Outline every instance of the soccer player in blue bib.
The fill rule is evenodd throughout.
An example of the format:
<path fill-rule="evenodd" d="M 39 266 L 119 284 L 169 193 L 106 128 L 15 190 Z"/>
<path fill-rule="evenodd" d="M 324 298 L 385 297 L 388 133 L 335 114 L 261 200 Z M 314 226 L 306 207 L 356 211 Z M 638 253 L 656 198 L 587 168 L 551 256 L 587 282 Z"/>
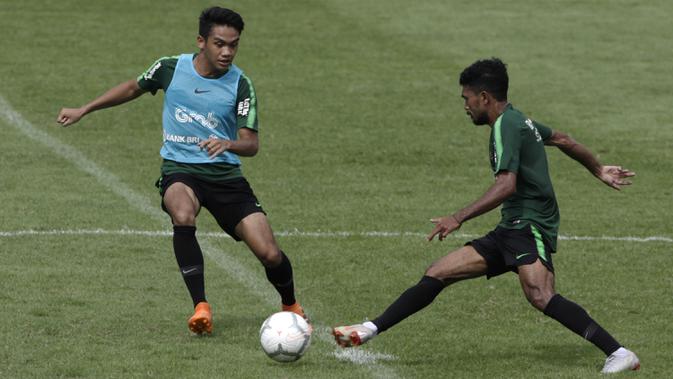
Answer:
<path fill-rule="evenodd" d="M 165 94 L 163 108 L 163 136 L 161 177 L 157 183 L 162 197 L 162 208 L 170 215 L 173 225 L 173 246 L 179 268 L 194 303 L 194 315 L 188 319 L 188 329 L 197 334 L 212 333 L 212 312 L 205 295 L 203 255 L 196 238 L 196 219 L 201 207 L 207 208 L 225 232 L 238 241 L 243 240 L 265 267 L 267 278 L 280 294 L 282 310 L 294 312 L 306 318 L 303 310 L 295 298 L 292 267 L 288 258 L 278 247 L 266 215 L 241 171 L 239 156 L 254 156 L 258 151 L 257 98 L 251 80 L 233 63 L 244 26 L 241 16 L 230 9 L 213 7 L 204 10 L 199 18 L 198 53 L 160 58 L 136 79 L 119 84 L 89 103 L 79 108 L 63 108 L 56 121 L 64 126 L 73 125 L 85 115 L 94 111 L 128 102 L 147 92 L 154 94 L 161 89 Z"/>
<path fill-rule="evenodd" d="M 525 296 L 532 306 L 594 344 L 607 355 L 602 372 L 609 373 L 638 369 L 640 364 L 635 354 L 621 345 L 580 306 L 555 292 L 552 256 L 555 252 L 560 216 L 548 169 L 545 146 L 554 146 L 584 166 L 597 178 L 615 190 L 631 183 L 625 179 L 636 174 L 619 166 L 603 166 L 588 149 L 564 133 L 551 129 L 525 116 L 507 101 L 508 77 L 504 63 L 497 58 L 478 61 L 465 69 L 460 76 L 465 109 L 475 125 L 489 125 L 491 129 L 489 148 L 491 168 L 496 182 L 475 202 L 448 216 L 430 220 L 436 225 L 428 237 L 431 241 L 436 235 L 441 240 L 469 220 L 502 205 L 500 222 L 495 229 L 483 237 L 471 241 L 432 264 L 418 284 L 408 289 L 378 317 L 366 323 L 333 328 L 333 333 L 338 343 L 345 347 L 362 344 L 430 304 L 445 287 L 466 279 L 486 276 L 490 278 L 511 271 L 517 273 Z"/>

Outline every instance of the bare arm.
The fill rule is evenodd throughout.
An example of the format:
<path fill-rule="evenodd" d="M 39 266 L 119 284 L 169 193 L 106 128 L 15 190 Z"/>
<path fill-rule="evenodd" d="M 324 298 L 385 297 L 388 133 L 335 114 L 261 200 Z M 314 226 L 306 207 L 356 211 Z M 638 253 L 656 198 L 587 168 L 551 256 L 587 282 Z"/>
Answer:
<path fill-rule="evenodd" d="M 238 139 L 234 141 L 230 140 L 217 139 L 213 138 L 199 142 L 199 147 L 207 151 L 211 159 L 224 152 L 229 151 L 240 156 L 254 156 L 258 152 L 259 146 L 259 139 L 256 132 L 247 128 L 241 128 L 238 132 Z"/>
<path fill-rule="evenodd" d="M 497 174 L 495 183 L 477 200 L 466 207 L 451 215 L 439 218 L 434 218 L 430 220 L 436 225 L 427 238 L 430 242 L 436 235 L 439 235 L 439 240 L 443 240 L 450 233 L 460 228 L 463 222 L 487 212 L 499 206 L 509 197 L 516 192 L 516 173 L 506 171 L 502 171 Z"/>
<path fill-rule="evenodd" d="M 635 173 L 620 166 L 605 166 L 601 164 L 590 150 L 580 143 L 576 141 L 571 137 L 561 132 L 554 131 L 551 137 L 545 141 L 545 145 L 554 146 L 558 147 L 562 152 L 580 163 L 596 177 L 609 186 L 619 191 L 622 185 L 631 185 L 631 182 L 624 179 L 635 175 Z"/>
<path fill-rule="evenodd" d="M 133 79 L 122 83 L 110 89 L 106 92 L 89 103 L 79 108 L 64 108 L 60 111 L 56 121 L 65 127 L 74 124 L 87 114 L 97 110 L 119 105 L 134 99 L 147 92 L 140 88 L 136 80 Z"/>

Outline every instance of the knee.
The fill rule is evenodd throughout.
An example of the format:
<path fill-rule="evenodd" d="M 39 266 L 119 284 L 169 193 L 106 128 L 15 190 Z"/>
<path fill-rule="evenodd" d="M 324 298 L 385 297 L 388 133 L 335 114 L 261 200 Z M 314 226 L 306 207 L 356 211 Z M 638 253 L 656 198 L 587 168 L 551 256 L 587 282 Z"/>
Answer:
<path fill-rule="evenodd" d="M 423 275 L 427 276 L 442 280 L 442 274 L 436 265 L 434 263 L 428 267 Z"/>
<path fill-rule="evenodd" d="M 174 225 L 179 226 L 194 226 L 196 222 L 196 217 L 194 213 L 189 211 L 176 211 L 171 214 L 172 221 Z"/>
<path fill-rule="evenodd" d="M 438 264 L 434 263 L 428 267 L 423 275 L 437 279 L 445 283 L 449 284 L 456 279 L 451 273 L 445 270 L 441 270 Z"/>
<path fill-rule="evenodd" d="M 553 291 L 546 290 L 541 288 L 536 287 L 534 288 L 526 288 L 525 291 L 526 298 L 532 306 L 540 311 L 544 311 L 544 310 L 551 299 L 554 295 Z"/>
<path fill-rule="evenodd" d="M 256 252 L 256 255 L 260 261 L 265 267 L 270 268 L 276 267 L 281 264 L 282 260 L 282 256 L 280 250 L 276 247 L 272 245 L 269 245 L 261 249 Z"/>

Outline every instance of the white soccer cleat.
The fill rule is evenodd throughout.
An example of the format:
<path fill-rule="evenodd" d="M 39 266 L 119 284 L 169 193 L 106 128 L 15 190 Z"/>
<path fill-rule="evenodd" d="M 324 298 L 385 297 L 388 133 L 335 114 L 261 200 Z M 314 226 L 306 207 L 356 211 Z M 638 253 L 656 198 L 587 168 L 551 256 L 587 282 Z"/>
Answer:
<path fill-rule="evenodd" d="M 606 361 L 601 373 L 616 373 L 624 371 L 633 370 L 638 370 L 640 367 L 640 363 L 638 358 L 635 353 L 627 349 L 621 347 L 616 351 L 611 354 L 611 355 L 607 357 Z"/>
<path fill-rule="evenodd" d="M 372 339 L 376 335 L 375 331 L 361 324 L 357 324 L 349 326 L 340 326 L 333 328 L 332 333 L 337 343 L 342 347 L 350 347 L 362 345 Z"/>

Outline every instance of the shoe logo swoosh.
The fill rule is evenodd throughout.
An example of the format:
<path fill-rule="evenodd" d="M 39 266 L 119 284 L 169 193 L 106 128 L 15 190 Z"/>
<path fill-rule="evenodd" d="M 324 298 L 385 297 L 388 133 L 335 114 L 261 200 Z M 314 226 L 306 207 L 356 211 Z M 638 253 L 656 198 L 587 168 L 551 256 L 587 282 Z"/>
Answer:
<path fill-rule="evenodd" d="M 211 92 L 210 90 L 201 90 L 197 88 L 194 91 L 195 94 L 200 94 L 204 93 Z"/>
<path fill-rule="evenodd" d="M 182 270 L 182 274 L 184 275 L 188 274 L 197 270 L 197 268 L 191 268 L 187 270 Z"/>

